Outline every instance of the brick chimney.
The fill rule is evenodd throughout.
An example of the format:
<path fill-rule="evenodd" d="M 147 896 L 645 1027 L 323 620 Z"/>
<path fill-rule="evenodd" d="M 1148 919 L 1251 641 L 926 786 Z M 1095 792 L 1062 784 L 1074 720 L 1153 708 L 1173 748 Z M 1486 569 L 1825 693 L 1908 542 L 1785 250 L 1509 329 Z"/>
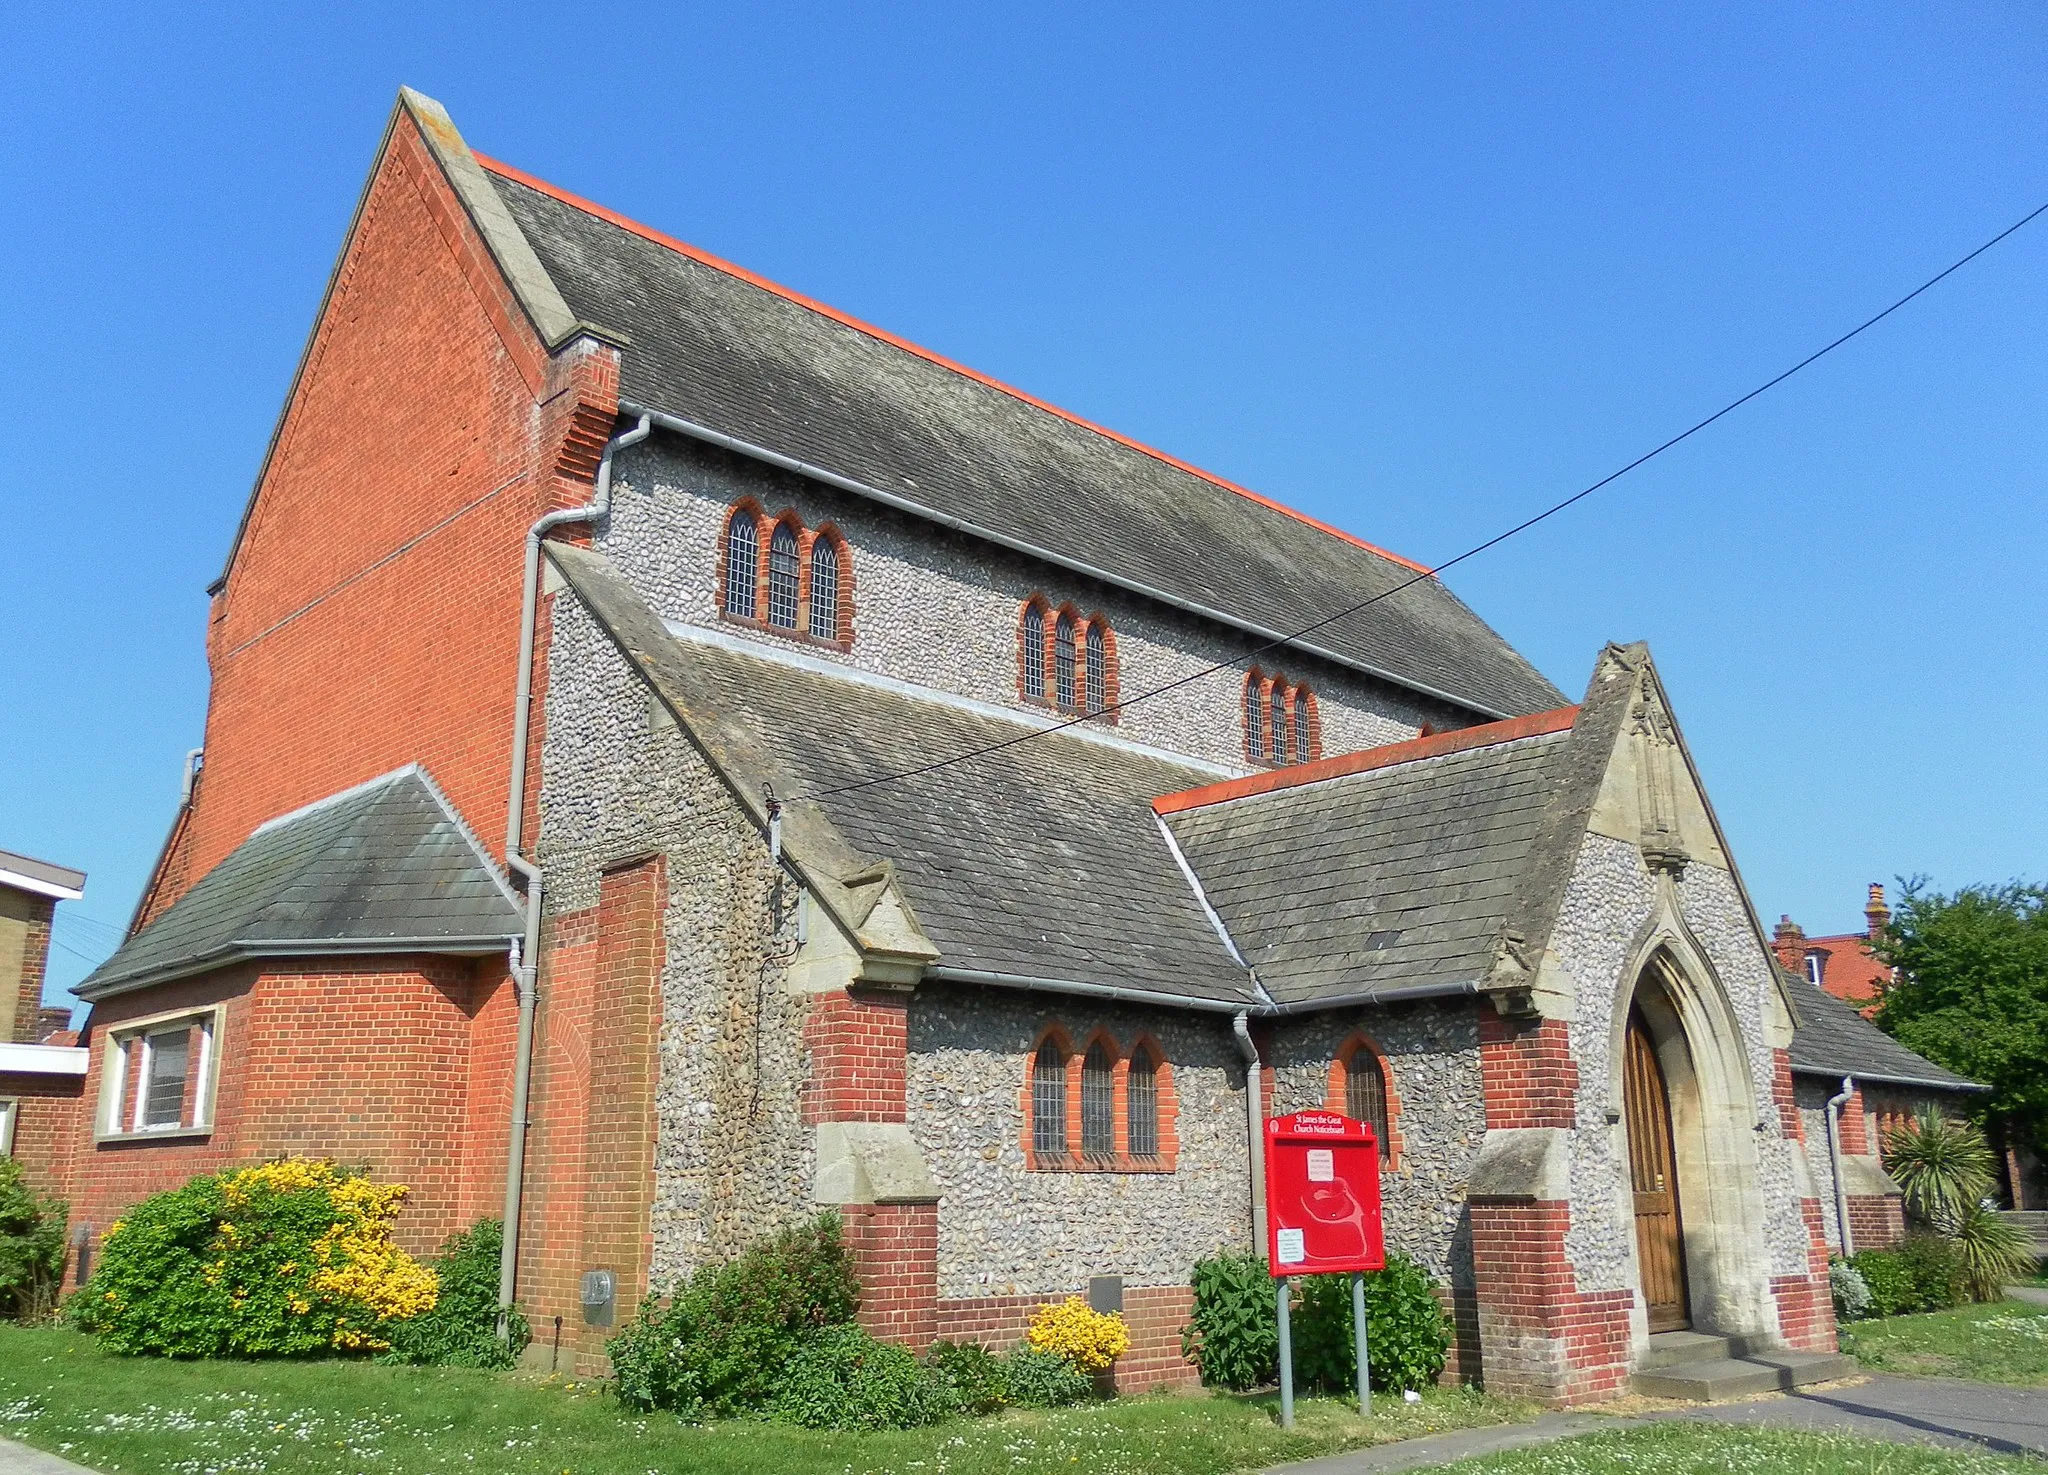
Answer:
<path fill-rule="evenodd" d="M 1787 915 L 1782 915 L 1774 930 L 1772 946 L 1780 966 L 1797 976 L 1805 977 L 1806 940 L 1802 928 Z"/>
<path fill-rule="evenodd" d="M 1865 911 L 1868 938 L 1874 941 L 1881 937 L 1888 923 L 1890 915 L 1882 883 L 1870 883 Z"/>

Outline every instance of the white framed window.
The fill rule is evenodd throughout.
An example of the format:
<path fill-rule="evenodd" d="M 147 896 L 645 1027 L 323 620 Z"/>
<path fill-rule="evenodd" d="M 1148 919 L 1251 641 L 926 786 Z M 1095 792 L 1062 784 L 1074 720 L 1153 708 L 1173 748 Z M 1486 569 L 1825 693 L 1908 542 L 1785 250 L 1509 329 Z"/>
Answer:
<path fill-rule="evenodd" d="M 211 1130 L 220 1008 L 166 1014 L 125 1023 L 108 1031 L 102 1082 L 98 1134 L 101 1138 L 200 1134 Z"/>
<path fill-rule="evenodd" d="M 1808 953 L 1805 960 L 1808 979 L 1814 986 L 1820 986 L 1823 982 L 1826 954 L 1817 951 Z"/>
<path fill-rule="evenodd" d="M 19 1112 L 19 1101 L 13 1098 L 0 1098 L 0 1156 L 12 1156 Z"/>

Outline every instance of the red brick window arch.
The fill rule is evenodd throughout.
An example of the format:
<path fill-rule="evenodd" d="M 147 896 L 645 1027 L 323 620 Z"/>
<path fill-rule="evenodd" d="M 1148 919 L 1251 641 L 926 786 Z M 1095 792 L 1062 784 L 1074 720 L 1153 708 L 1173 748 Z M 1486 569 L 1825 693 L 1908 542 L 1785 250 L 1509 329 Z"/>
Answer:
<path fill-rule="evenodd" d="M 1158 1173 L 1174 1171 L 1177 1160 L 1176 1102 L 1171 1065 L 1155 1037 L 1142 1033 L 1127 1052 L 1107 1030 L 1094 1030 L 1077 1049 L 1065 1027 L 1054 1020 L 1043 1026 L 1029 1054 L 1023 1091 L 1023 1145 L 1028 1169 L 1038 1171 Z"/>
<path fill-rule="evenodd" d="M 844 650 L 850 648 L 853 636 L 852 599 L 853 572 L 850 546 L 834 526 L 808 530 L 794 511 L 787 510 L 772 519 L 752 498 L 737 503 L 728 515 L 721 540 L 717 597 L 722 618 L 767 633 Z"/>
<path fill-rule="evenodd" d="M 1322 750 L 1319 712 L 1313 692 L 1277 673 L 1267 674 L 1255 665 L 1246 675 L 1242 699 L 1245 758 L 1254 765 L 1279 766 L 1309 762 L 1320 758 Z"/>
<path fill-rule="evenodd" d="M 1018 696 L 1026 702 L 1114 722 L 1118 688 L 1116 639 L 1112 627 L 1100 611 L 1084 615 L 1070 603 L 1054 607 L 1042 594 L 1033 594 L 1021 605 L 1018 626 Z"/>
<path fill-rule="evenodd" d="M 1397 1169 L 1401 1146 L 1398 1125 L 1400 1107 L 1390 1060 L 1371 1036 L 1358 1032 L 1345 1041 L 1332 1062 L 1325 1104 L 1328 1110 L 1372 1124 L 1380 1147 L 1382 1171 Z"/>

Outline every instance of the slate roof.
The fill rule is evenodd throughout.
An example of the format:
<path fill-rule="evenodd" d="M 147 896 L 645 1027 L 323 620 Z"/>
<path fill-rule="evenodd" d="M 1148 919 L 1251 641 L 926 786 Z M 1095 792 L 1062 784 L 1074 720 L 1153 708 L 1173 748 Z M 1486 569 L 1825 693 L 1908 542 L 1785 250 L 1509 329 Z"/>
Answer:
<path fill-rule="evenodd" d="M 1530 857 L 1543 814 L 1557 792 L 1556 757 L 1571 738 L 1566 729 L 1184 810 L 1166 818 L 1217 913 L 1277 1004 L 1422 986 L 1483 981 Z"/>
<path fill-rule="evenodd" d="M 743 795 L 771 782 L 789 813 L 785 841 L 794 858 L 845 878 L 886 859 L 944 966 L 1255 1007 L 1258 1000 L 1249 975 L 1231 957 L 1178 867 L 1149 807 L 1154 795 L 1213 781 L 1215 773 L 1061 731 L 939 771 L 812 801 L 801 797 L 1034 731 L 1024 722 L 674 636 L 663 629 L 638 595 L 599 554 L 551 543 L 548 550 L 586 606 L 679 715 Z"/>
<path fill-rule="evenodd" d="M 243 957 L 285 954 L 394 951 L 468 954 L 499 950 L 524 928 L 520 906 L 486 854 L 421 769 L 407 767 L 265 824 L 76 987 L 77 995 L 94 1000 L 178 978 Z"/>
<path fill-rule="evenodd" d="M 606 218 L 594 208 L 508 177 L 507 167 L 486 161 L 492 183 L 576 316 L 630 337 L 622 358 L 620 401 L 671 415 L 917 503 L 940 515 L 1048 550 L 1070 563 L 1278 633 L 1300 629 L 1415 577 L 1413 567 L 836 316 Z M 1559 692 L 1438 580 L 1426 579 L 1384 602 L 1321 627 L 1304 646 L 1491 715 L 1517 715 L 1559 706 Z"/>
<path fill-rule="evenodd" d="M 1838 1077 L 1851 1074 L 1861 1080 L 1921 1085 L 1958 1091 L 1982 1091 L 1985 1087 L 1920 1056 L 1869 1022 L 1851 1005 L 1800 978 L 1785 974 L 1785 987 L 1800 1018 L 1789 1053 L 1792 1069 L 1797 1073 Z"/>

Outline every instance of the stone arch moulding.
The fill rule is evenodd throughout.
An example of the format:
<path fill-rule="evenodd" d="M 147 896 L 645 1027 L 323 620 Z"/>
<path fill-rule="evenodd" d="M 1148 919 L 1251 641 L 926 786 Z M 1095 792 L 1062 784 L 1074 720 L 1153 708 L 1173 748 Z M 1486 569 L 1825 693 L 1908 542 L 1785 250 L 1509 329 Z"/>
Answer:
<path fill-rule="evenodd" d="M 1651 1033 L 1670 1103 L 1691 1321 L 1695 1330 L 1779 1342 L 1758 1150 L 1758 1094 L 1738 1017 L 1722 980 L 1672 904 L 1666 891 L 1619 981 L 1609 1032 L 1606 1089 L 1613 1161 L 1629 1162 L 1623 1101 L 1626 1033 L 1631 1006 L 1639 1006 Z M 1635 1229 L 1632 1185 L 1625 1170 L 1616 1175 L 1615 1214 L 1624 1227 L 1631 1284 L 1639 1291 L 1642 1283 Z M 1647 1343 L 1647 1326 L 1640 1298 L 1631 1318 L 1639 1351 Z"/>

